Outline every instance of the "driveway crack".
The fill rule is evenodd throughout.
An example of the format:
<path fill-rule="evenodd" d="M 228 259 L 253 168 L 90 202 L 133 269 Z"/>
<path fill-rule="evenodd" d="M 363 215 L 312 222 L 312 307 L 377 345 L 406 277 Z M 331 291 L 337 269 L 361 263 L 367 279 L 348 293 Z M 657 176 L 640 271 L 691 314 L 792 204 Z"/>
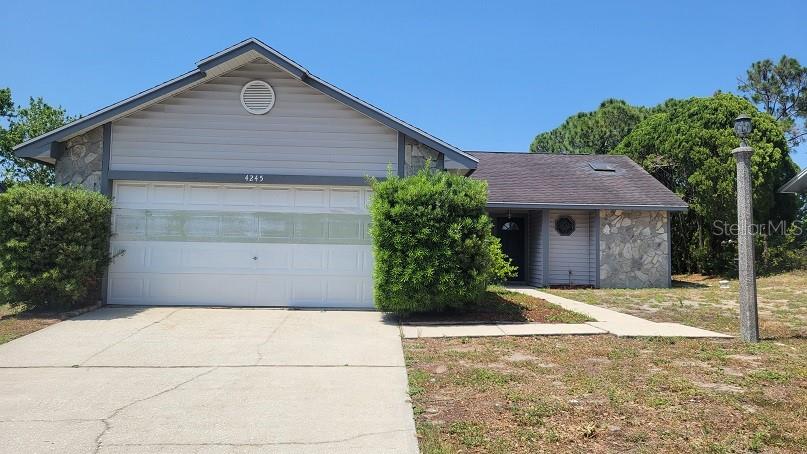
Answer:
<path fill-rule="evenodd" d="M 140 328 L 131 333 L 123 338 L 116 341 L 93 354 L 78 364 L 76 366 L 83 366 L 92 359 L 97 356 L 107 351 L 117 345 L 125 341 L 138 334 L 144 330 L 154 325 L 164 321 L 183 308 L 179 308 L 172 311 L 163 317 Z"/>
<path fill-rule="evenodd" d="M 111 428 L 111 419 L 117 416 L 118 414 L 126 409 L 143 402 L 153 399 L 171 392 L 208 374 L 209 374 L 218 369 L 218 367 L 214 367 L 195 375 L 179 383 L 161 391 L 146 397 L 135 400 L 113 410 L 109 415 L 99 420 L 104 424 L 104 428 L 95 439 L 96 448 L 94 452 L 98 453 L 102 446 L 102 438 Z"/>
<path fill-rule="evenodd" d="M 268 335 L 261 343 L 257 345 L 256 350 L 257 358 L 254 365 L 259 365 L 264 358 L 264 354 L 262 350 L 269 342 L 275 334 L 285 322 L 289 319 L 291 315 L 291 311 L 287 311 L 286 315 L 278 324 Z"/>

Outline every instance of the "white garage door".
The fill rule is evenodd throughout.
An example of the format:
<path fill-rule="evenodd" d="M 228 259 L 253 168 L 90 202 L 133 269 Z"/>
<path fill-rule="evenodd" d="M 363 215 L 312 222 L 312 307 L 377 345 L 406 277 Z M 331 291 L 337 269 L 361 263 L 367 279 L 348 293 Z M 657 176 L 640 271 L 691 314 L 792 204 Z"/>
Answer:
<path fill-rule="evenodd" d="M 114 198 L 112 251 L 114 258 L 109 270 L 108 300 L 110 304 L 274 306 L 350 307 L 372 307 L 372 255 L 368 231 L 369 219 L 367 208 L 369 188 L 353 187 L 121 182 L 114 183 Z"/>

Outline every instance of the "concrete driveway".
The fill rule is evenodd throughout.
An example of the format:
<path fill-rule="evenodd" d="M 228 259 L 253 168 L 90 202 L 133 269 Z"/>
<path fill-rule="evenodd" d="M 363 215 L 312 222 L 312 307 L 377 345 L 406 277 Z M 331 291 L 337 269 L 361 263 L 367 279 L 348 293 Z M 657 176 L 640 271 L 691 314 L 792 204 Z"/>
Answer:
<path fill-rule="evenodd" d="M 383 322 L 380 314 L 372 312 L 247 309 L 108 307 L 60 323 L 0 346 L 0 447 L 5 452 L 34 453 L 141 453 L 341 452 L 418 452 L 398 327 Z"/>

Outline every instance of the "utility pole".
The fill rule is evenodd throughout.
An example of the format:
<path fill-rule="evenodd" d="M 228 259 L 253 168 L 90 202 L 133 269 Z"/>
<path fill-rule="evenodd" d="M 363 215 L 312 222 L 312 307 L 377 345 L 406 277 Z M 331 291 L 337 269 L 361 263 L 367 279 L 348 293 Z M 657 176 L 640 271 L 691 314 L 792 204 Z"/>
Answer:
<path fill-rule="evenodd" d="M 752 129 L 751 117 L 743 114 L 737 117 L 734 126 L 734 132 L 741 141 L 740 147 L 733 149 L 732 153 L 736 161 L 737 175 L 737 196 L 739 276 L 740 331 L 742 339 L 747 342 L 759 342 L 759 336 L 756 285 L 754 242 L 752 228 L 753 223 L 752 198 L 751 157 L 754 151 L 748 144 L 746 140 Z"/>

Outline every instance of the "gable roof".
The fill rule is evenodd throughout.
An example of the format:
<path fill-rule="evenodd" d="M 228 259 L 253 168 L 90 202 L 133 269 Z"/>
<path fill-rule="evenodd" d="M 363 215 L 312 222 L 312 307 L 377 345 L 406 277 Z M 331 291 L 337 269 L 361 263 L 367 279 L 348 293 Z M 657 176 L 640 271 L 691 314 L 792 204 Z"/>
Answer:
<path fill-rule="evenodd" d="M 684 211 L 689 207 L 686 203 L 627 156 L 613 155 L 552 154 L 519 152 L 469 152 L 479 160 L 478 168 L 470 177 L 488 181 L 489 207 L 518 208 L 562 208 Z M 613 170 L 597 171 L 596 168 Z"/>
<path fill-rule="evenodd" d="M 102 124 L 116 119 L 160 101 L 175 94 L 207 81 L 257 58 L 263 58 L 273 63 L 297 79 L 326 95 L 383 124 L 440 152 L 470 169 L 475 169 L 477 162 L 475 158 L 459 149 L 419 129 L 313 75 L 307 70 L 289 58 L 255 38 L 249 38 L 235 45 L 216 53 L 197 62 L 197 68 L 176 78 L 92 113 L 47 133 L 31 139 L 13 148 L 17 156 L 39 160 L 51 164 L 58 155 L 58 143 L 87 131 Z"/>
<path fill-rule="evenodd" d="M 807 168 L 801 170 L 801 172 L 786 183 L 779 189 L 779 193 L 807 193 Z"/>

